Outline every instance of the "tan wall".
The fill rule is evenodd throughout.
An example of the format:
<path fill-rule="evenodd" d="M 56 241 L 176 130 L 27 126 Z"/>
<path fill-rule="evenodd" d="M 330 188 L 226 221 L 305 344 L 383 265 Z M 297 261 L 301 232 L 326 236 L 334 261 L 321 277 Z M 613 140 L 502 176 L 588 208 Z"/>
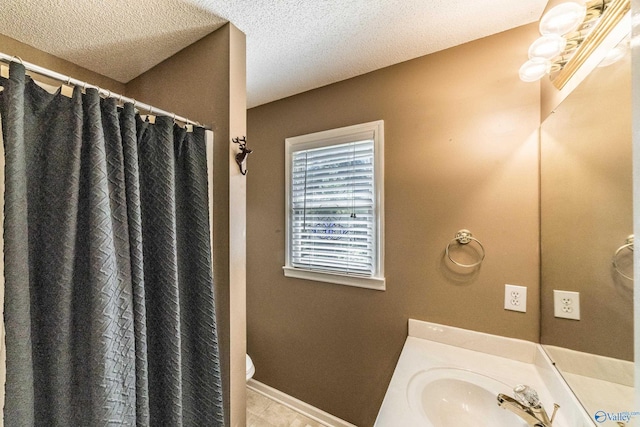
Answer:
<path fill-rule="evenodd" d="M 0 35 L 0 52 L 10 55 L 19 57 L 23 60 L 57 72 L 92 84 L 117 93 L 124 94 L 125 89 L 125 85 L 121 83 L 109 78 L 37 49 L 1 34 Z M 47 81 L 55 85 L 59 85 L 59 82 Z"/>
<path fill-rule="evenodd" d="M 406 337 L 408 317 L 534 341 L 539 337 L 538 166 L 539 85 L 520 82 L 518 69 L 537 30 L 533 24 L 249 110 L 248 115 L 248 136 L 255 150 L 249 162 L 247 228 L 248 350 L 256 366 L 256 379 L 359 426 L 372 426 Z M 385 120 L 386 264 L 387 291 L 382 292 L 284 277 L 284 138 L 379 119 Z M 444 258 L 445 247 L 462 227 L 470 229 L 486 248 L 486 258 L 480 269 L 471 273 L 453 269 Z M 529 287 L 527 314 L 503 310 L 505 282 Z"/>
<path fill-rule="evenodd" d="M 212 126 L 214 131 L 213 163 L 213 235 L 214 279 L 216 287 L 216 304 L 225 396 L 226 414 L 229 418 L 225 424 L 235 427 L 245 425 L 246 412 L 245 369 L 246 337 L 245 298 L 245 204 L 246 180 L 238 173 L 233 157 L 236 150 L 231 141 L 232 137 L 241 136 L 246 133 L 245 35 L 232 25 L 228 24 L 178 53 L 127 84 L 127 95 L 175 113 Z"/>

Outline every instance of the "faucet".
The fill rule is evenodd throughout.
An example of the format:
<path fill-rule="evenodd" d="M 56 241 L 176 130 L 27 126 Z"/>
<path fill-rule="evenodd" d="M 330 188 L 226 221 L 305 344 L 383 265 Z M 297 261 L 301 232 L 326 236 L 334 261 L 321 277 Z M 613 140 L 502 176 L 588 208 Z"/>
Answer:
<path fill-rule="evenodd" d="M 536 391 L 530 387 L 525 385 L 519 385 L 514 388 L 514 398 L 501 393 L 497 395 L 497 402 L 499 406 L 512 412 L 524 420 L 529 426 L 538 427 L 551 427 L 559 406 L 558 404 L 554 404 L 554 410 L 550 418 L 540 402 Z"/>

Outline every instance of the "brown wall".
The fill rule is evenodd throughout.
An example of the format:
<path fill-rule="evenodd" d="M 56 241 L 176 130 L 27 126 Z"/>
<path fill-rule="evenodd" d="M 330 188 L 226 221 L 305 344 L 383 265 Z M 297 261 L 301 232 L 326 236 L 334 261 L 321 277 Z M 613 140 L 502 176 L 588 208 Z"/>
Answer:
<path fill-rule="evenodd" d="M 227 418 L 225 425 L 236 426 L 245 426 L 246 411 L 245 374 L 246 333 L 245 318 L 245 196 L 246 180 L 238 173 L 233 159 L 236 149 L 231 141 L 232 137 L 245 135 L 246 129 L 245 35 L 232 25 L 228 24 L 164 61 L 127 84 L 127 95 L 155 106 L 212 126 L 214 131 L 213 163 L 213 255 L 214 279 L 216 287 L 216 305 Z"/>
<path fill-rule="evenodd" d="M 611 260 L 617 249 L 624 244 L 627 236 L 633 233 L 632 187 L 631 64 L 629 54 L 624 60 L 605 68 L 596 68 L 555 110 L 541 126 L 541 343 L 633 361 L 633 282 L 615 272 Z M 553 289 L 580 292 L 581 321 L 556 318 L 553 311 Z M 620 269 L 627 275 L 632 275 L 633 251 L 623 250 L 618 257 Z"/>
<path fill-rule="evenodd" d="M 248 350 L 256 366 L 256 379 L 359 426 L 372 426 L 407 334 L 408 317 L 534 341 L 539 337 L 538 168 L 539 85 L 520 82 L 517 71 L 531 42 L 536 36 L 536 25 L 523 27 L 248 110 L 248 136 L 255 150 L 249 161 L 247 215 Z M 379 119 L 385 120 L 386 291 L 382 292 L 284 277 L 284 138 Z M 462 227 L 470 229 L 486 248 L 486 259 L 478 270 L 456 270 L 444 257 L 445 247 Z M 503 310 L 505 282 L 529 287 L 527 314 Z"/>
<path fill-rule="evenodd" d="M 23 60 L 74 78 L 78 79 L 117 93 L 124 94 L 125 89 L 125 85 L 114 80 L 49 54 L 1 34 L 0 35 L 0 52 L 10 55 L 14 55 L 19 57 Z M 59 85 L 59 82 L 50 82 L 55 85 Z"/>

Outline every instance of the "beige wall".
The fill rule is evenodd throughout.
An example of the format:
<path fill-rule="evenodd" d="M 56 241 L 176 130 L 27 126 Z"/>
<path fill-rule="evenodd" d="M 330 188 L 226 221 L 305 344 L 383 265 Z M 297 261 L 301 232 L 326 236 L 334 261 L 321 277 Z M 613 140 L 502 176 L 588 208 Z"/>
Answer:
<path fill-rule="evenodd" d="M 214 130 L 212 223 L 213 235 L 214 279 L 216 287 L 216 304 L 226 407 L 227 424 L 234 427 L 245 425 L 246 414 L 245 367 L 246 342 L 245 303 L 245 205 L 246 179 L 238 172 L 233 157 L 237 149 L 231 141 L 232 137 L 246 135 L 245 35 L 232 25 L 228 24 L 178 53 L 127 84 L 127 95 L 199 122 L 212 125 Z"/>
<path fill-rule="evenodd" d="M 538 166 L 539 85 L 520 82 L 517 71 L 531 42 L 536 36 L 536 25 L 523 27 L 249 110 L 248 115 L 248 136 L 255 150 L 249 161 L 247 223 L 248 350 L 256 366 L 256 379 L 359 426 L 372 426 L 406 336 L 408 317 L 534 341 L 539 337 Z M 379 119 L 385 120 L 386 264 L 387 291 L 382 292 L 284 277 L 284 138 Z M 444 258 L 445 247 L 462 227 L 470 229 L 486 248 L 486 259 L 478 271 L 455 270 Z M 503 310 L 505 283 L 528 286 L 527 314 Z"/>

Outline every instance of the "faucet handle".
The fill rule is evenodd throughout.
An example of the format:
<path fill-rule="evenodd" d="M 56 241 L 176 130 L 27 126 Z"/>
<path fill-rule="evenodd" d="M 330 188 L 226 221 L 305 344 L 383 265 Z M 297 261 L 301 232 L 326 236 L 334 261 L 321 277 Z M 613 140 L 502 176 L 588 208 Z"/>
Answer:
<path fill-rule="evenodd" d="M 516 386 L 513 390 L 515 399 L 524 406 L 529 408 L 539 406 L 540 402 L 537 392 L 532 388 L 526 385 L 521 384 Z"/>

